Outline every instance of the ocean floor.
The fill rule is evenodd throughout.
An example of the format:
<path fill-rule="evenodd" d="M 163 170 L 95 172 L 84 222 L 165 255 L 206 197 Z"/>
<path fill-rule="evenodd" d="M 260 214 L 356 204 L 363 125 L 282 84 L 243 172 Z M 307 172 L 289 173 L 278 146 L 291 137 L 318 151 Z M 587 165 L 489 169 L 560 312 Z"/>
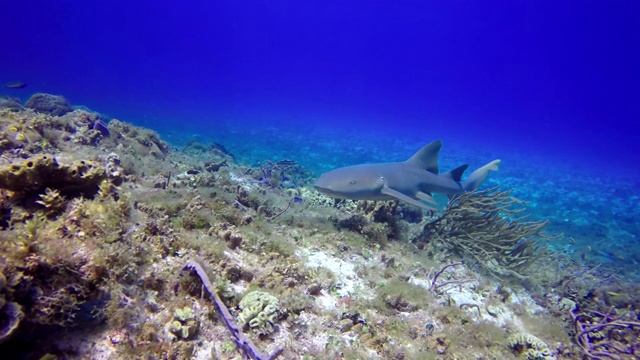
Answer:
<path fill-rule="evenodd" d="M 223 141 L 190 140 L 177 146 L 168 144 L 154 131 L 73 107 L 61 98 L 41 94 L 23 105 L 6 99 L 0 102 L 0 193 L 2 201 L 0 244 L 0 351 L 5 359 L 207 359 L 270 358 L 269 353 L 284 359 L 582 359 L 586 356 L 634 360 L 640 352 L 639 292 L 634 247 L 615 244 L 632 243 L 638 227 L 633 220 L 638 208 L 585 195 L 579 187 L 601 186 L 606 191 L 617 191 L 603 179 L 560 179 L 553 184 L 537 183 L 538 192 L 527 192 L 529 203 L 520 202 L 517 183 L 540 175 L 507 173 L 498 181 L 490 179 L 480 192 L 466 194 L 434 214 L 396 202 L 337 202 L 315 191 L 311 185 L 318 169 L 286 158 L 287 153 L 255 155 L 262 161 L 241 161 Z M 317 151 L 308 150 L 310 161 L 320 156 Z M 447 162 L 458 162 L 454 154 Z"/>

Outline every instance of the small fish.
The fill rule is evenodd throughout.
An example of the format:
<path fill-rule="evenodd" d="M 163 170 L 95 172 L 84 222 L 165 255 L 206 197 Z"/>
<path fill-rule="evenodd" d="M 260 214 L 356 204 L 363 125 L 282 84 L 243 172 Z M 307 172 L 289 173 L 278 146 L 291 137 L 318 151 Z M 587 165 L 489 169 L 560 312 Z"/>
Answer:
<path fill-rule="evenodd" d="M 606 293 L 611 296 L 621 296 L 621 294 L 616 292 L 611 291 L 607 291 Z"/>
<path fill-rule="evenodd" d="M 26 87 L 27 85 L 27 84 L 23 82 L 17 81 L 18 82 L 13 82 L 5 85 L 6 88 L 15 89 L 22 89 Z"/>

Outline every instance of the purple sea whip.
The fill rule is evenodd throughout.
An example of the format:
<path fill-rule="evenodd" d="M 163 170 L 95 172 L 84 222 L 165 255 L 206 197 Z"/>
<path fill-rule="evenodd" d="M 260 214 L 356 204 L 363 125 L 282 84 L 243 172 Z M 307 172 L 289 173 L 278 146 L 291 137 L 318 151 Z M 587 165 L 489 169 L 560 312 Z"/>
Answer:
<path fill-rule="evenodd" d="M 596 311 L 583 312 L 571 311 L 571 314 L 576 333 L 575 338 L 576 343 L 588 358 L 600 360 L 609 359 L 617 360 L 628 359 L 632 357 L 638 358 L 640 354 L 640 323 L 637 319 L 637 315 L 632 312 L 624 316 L 615 316 L 613 309 L 607 314 Z"/>
<path fill-rule="evenodd" d="M 199 263 L 193 261 L 187 261 L 182 270 L 189 270 L 196 274 L 200 279 L 205 289 L 212 298 L 227 327 L 235 338 L 235 343 L 238 349 L 242 353 L 244 359 L 267 360 L 272 360 L 276 358 L 282 353 L 283 349 L 279 348 L 269 355 L 262 354 L 248 338 L 244 334 L 239 326 L 235 323 L 234 319 L 226 306 L 215 291 L 206 273 Z"/>

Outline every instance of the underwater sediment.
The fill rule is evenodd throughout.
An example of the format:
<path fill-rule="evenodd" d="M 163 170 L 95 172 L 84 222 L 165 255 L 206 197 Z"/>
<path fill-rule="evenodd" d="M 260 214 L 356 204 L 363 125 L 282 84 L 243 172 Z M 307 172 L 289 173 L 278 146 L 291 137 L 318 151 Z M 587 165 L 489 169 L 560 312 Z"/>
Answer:
<path fill-rule="evenodd" d="M 528 220 L 526 204 L 513 197 L 508 189 L 486 189 L 460 196 L 435 215 L 398 202 L 335 201 L 311 189 L 314 175 L 292 160 L 268 159 L 254 166 L 239 163 L 222 144 L 190 143 L 181 148 L 171 147 L 153 131 L 73 107 L 62 98 L 40 93 L 24 105 L 8 100 L 0 110 L 0 197 L 1 201 L 0 262 L 0 351 L 4 358 L 53 359 L 224 359 L 247 358 L 322 359 L 528 359 L 637 358 L 639 335 L 637 286 L 595 267 L 578 263 L 547 247 L 555 238 L 545 232 L 546 223 Z"/>

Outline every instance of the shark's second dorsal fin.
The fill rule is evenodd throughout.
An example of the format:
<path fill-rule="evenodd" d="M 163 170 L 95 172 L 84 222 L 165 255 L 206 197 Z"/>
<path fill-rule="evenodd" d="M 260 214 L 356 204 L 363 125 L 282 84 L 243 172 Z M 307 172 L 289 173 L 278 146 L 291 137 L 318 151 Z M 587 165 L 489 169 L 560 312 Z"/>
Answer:
<path fill-rule="evenodd" d="M 446 176 L 452 178 L 454 181 L 459 182 L 461 181 L 461 178 L 463 174 L 469 166 L 468 164 L 465 164 L 447 172 L 441 175 L 442 176 Z"/>
<path fill-rule="evenodd" d="M 439 174 L 438 162 L 439 152 L 441 148 L 442 144 L 440 140 L 436 140 L 426 145 L 405 162 L 406 163 L 416 167 L 424 169 L 435 174 Z"/>

